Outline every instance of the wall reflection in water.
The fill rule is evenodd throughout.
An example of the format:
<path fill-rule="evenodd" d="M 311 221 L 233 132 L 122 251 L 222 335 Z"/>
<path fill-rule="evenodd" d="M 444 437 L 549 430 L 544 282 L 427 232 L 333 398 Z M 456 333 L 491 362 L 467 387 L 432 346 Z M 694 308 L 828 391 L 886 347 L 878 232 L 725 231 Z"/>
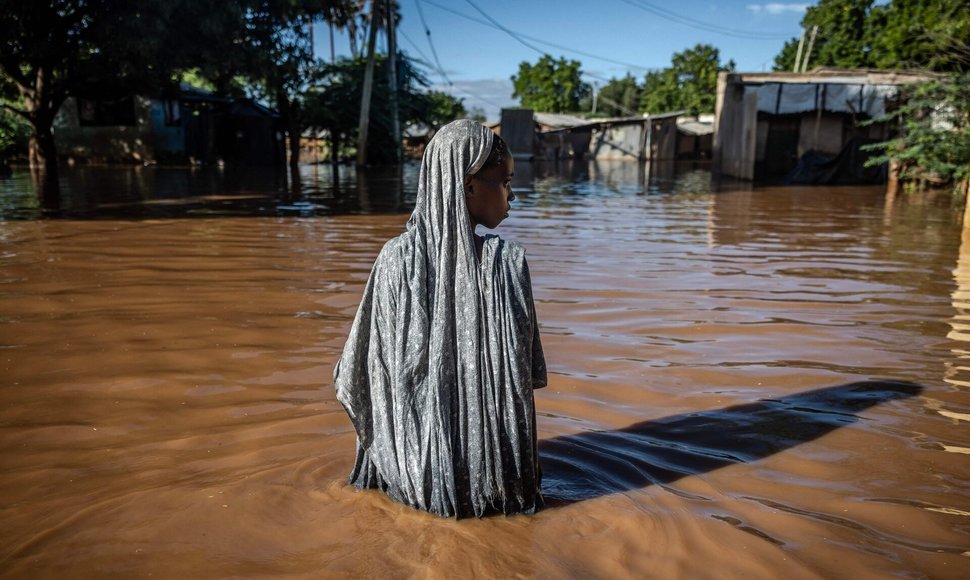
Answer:
<path fill-rule="evenodd" d="M 947 338 L 956 343 L 949 348 L 953 356 L 945 362 L 944 380 L 956 390 L 964 392 L 970 389 L 970 227 L 963 227 L 959 252 L 956 268 L 952 271 L 956 286 L 951 295 L 954 314 L 950 322 L 952 328 L 947 334 Z M 970 422 L 970 413 L 963 413 L 945 408 L 943 401 L 928 398 L 926 407 L 957 422 Z M 970 448 L 956 445 L 941 444 L 945 451 L 970 455 Z"/>
<path fill-rule="evenodd" d="M 294 171 L 285 168 L 207 167 L 64 167 L 53 181 L 23 168 L 0 180 L 0 219 L 75 218 L 131 218 L 301 215 L 306 216 L 363 213 L 386 213 L 409 212 L 414 203 L 420 167 L 416 161 L 397 167 L 369 167 L 362 170 L 352 166 L 306 165 Z M 659 194 L 705 194 L 714 190 L 708 164 L 701 162 L 558 161 L 552 162 L 517 162 L 512 187 L 519 193 L 596 195 Z"/>
<path fill-rule="evenodd" d="M 418 167 L 406 164 L 403 168 L 370 168 L 360 172 L 355 167 L 302 166 L 294 172 L 287 169 L 198 167 L 188 168 L 142 167 L 89 167 L 63 168 L 55 181 L 48 180 L 25 169 L 16 169 L 10 177 L 0 179 L 0 219 L 75 218 L 131 218 L 301 215 L 305 216 L 356 213 L 391 213 L 406 210 L 416 187 Z"/>

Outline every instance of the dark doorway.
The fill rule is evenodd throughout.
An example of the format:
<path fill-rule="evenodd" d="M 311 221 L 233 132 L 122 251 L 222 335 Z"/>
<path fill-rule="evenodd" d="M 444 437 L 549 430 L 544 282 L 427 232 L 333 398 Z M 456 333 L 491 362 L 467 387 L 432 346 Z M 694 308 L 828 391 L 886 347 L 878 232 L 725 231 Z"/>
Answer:
<path fill-rule="evenodd" d="M 800 122 L 799 117 L 789 116 L 770 116 L 765 148 L 765 156 L 762 174 L 758 178 L 771 180 L 783 178 L 796 164 L 798 159 L 799 128 Z"/>

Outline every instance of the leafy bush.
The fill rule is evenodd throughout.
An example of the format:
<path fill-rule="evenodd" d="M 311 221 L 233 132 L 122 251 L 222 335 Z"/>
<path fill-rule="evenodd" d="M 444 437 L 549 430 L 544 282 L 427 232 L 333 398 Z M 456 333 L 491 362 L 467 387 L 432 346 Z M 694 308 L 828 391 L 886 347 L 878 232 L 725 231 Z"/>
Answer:
<path fill-rule="evenodd" d="M 868 160 L 867 166 L 894 161 L 899 163 L 901 181 L 922 190 L 930 182 L 965 188 L 970 175 L 970 73 L 960 73 L 936 80 L 909 86 L 903 92 L 901 106 L 893 112 L 872 122 L 898 121 L 900 136 L 885 142 L 865 147 L 880 154 Z"/>

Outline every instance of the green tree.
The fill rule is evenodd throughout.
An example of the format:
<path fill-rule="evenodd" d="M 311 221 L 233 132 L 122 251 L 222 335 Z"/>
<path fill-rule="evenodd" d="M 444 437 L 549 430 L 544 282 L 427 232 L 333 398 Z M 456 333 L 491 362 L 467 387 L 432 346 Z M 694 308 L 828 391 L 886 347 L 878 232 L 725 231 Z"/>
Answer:
<path fill-rule="evenodd" d="M 927 181 L 954 184 L 966 194 L 970 175 L 970 73 L 966 72 L 904 88 L 903 104 L 898 110 L 874 122 L 890 122 L 898 118 L 902 120 L 899 137 L 867 148 L 882 152 L 879 156 L 870 159 L 868 164 L 880 164 L 891 160 L 899 163 L 901 180 L 916 185 L 920 190 Z"/>
<path fill-rule="evenodd" d="M 300 139 L 306 123 L 304 112 L 304 96 L 309 87 L 308 83 L 317 65 L 311 52 L 310 29 L 316 19 L 326 19 L 343 23 L 353 19 L 353 12 L 359 9 L 358 3 L 340 0 L 241 0 L 246 6 L 245 17 L 235 39 L 237 57 L 216 69 L 220 85 L 224 87 L 227 80 L 242 77 L 256 96 L 274 105 L 281 117 L 281 123 L 286 131 L 290 154 L 290 166 L 297 167 L 300 155 Z"/>
<path fill-rule="evenodd" d="M 31 125 L 21 116 L 8 111 L 4 109 L 0 109 L 0 166 L 7 160 L 21 154 L 27 149 L 31 133 Z"/>
<path fill-rule="evenodd" d="M 439 91 L 427 91 L 427 97 L 429 100 L 429 106 L 426 113 L 421 111 L 425 124 L 438 127 L 457 119 L 464 118 L 468 114 L 464 106 L 463 99 L 459 99 L 447 93 Z"/>
<path fill-rule="evenodd" d="M 468 118 L 484 123 L 487 119 L 485 111 L 482 107 L 476 106 L 471 108 L 468 112 Z"/>
<path fill-rule="evenodd" d="M 0 108 L 0 165 L 3 165 L 6 160 L 26 152 L 31 132 L 31 124 L 21 115 L 17 114 L 6 108 Z M 23 105 L 19 96 L 16 84 L 0 72 L 0 97 L 6 103 L 11 103 L 23 110 Z"/>
<path fill-rule="evenodd" d="M 69 96 L 104 96 L 130 93 L 136 88 L 159 85 L 170 78 L 170 71 L 179 65 L 179 58 L 186 52 L 178 47 L 192 46 L 192 34 L 179 35 L 179 44 L 164 33 L 182 10 L 192 13 L 199 12 L 190 1 L 136 3 L 117 0 L 58 0 L 44 1 L 0 0 L 0 69 L 5 78 L 2 83 L 16 86 L 17 98 L 4 94 L 0 103 L 5 110 L 19 116 L 32 126 L 29 142 L 29 161 L 32 166 L 46 169 L 51 176 L 57 173 L 57 152 L 51 129 L 56 113 Z"/>
<path fill-rule="evenodd" d="M 694 47 L 672 55 L 671 67 L 647 73 L 640 101 L 640 110 L 644 112 L 657 113 L 679 110 L 685 110 L 693 114 L 713 112 L 716 98 L 717 75 L 720 71 L 735 71 L 735 63 L 731 59 L 727 63 L 721 64 L 719 50 L 711 45 L 699 44 Z"/>
<path fill-rule="evenodd" d="M 514 88 L 513 98 L 519 98 L 521 106 L 539 111 L 555 113 L 575 112 L 580 110 L 580 101 L 588 96 L 591 91 L 590 86 L 581 80 L 581 62 L 560 57 L 558 61 L 547 54 L 542 56 L 534 65 L 524 61 L 520 63 L 518 74 L 511 77 Z"/>
<path fill-rule="evenodd" d="M 947 72 L 968 70 L 967 65 L 970 61 L 970 13 L 964 0 L 938 0 L 904 1 L 895 0 L 871 9 L 868 22 L 868 43 L 871 55 L 870 65 L 881 68 L 921 68 Z"/>
<path fill-rule="evenodd" d="M 818 4 L 808 8 L 801 22 L 802 26 L 806 31 L 811 30 L 814 25 L 819 27 L 811 52 L 808 69 L 820 66 L 853 68 L 870 66 L 869 51 L 866 43 L 867 35 L 867 19 L 873 0 L 821 0 Z M 799 39 L 795 38 L 788 41 L 775 60 L 775 70 L 793 70 Z M 803 59 L 810 40 L 806 38 L 803 50 Z"/>
<path fill-rule="evenodd" d="M 970 51 L 970 15 L 965 0 L 892 0 L 886 4 L 874 5 L 873 0 L 822 0 L 816 5 L 808 8 L 801 22 L 804 30 L 809 31 L 816 25 L 818 30 L 807 68 L 824 67 L 848 68 L 863 67 L 888 68 L 927 68 L 939 71 L 964 71 Z M 799 39 L 793 38 L 786 42 L 775 59 L 774 70 L 791 71 L 794 67 Z M 802 50 L 807 52 L 808 44 L 807 40 Z"/>
<path fill-rule="evenodd" d="M 635 78 L 628 73 L 624 78 L 618 79 L 613 78 L 600 90 L 597 99 L 597 113 L 609 116 L 623 116 L 636 115 L 638 110 L 641 90 Z"/>
<path fill-rule="evenodd" d="M 670 67 L 655 71 L 651 71 L 646 74 L 639 107 L 642 112 L 659 113 L 683 109 L 682 97 L 677 73 Z"/>
<path fill-rule="evenodd" d="M 344 144 L 356 142 L 363 80 L 366 66 L 366 57 L 340 59 L 335 64 L 321 66 L 314 77 L 313 89 L 305 96 L 305 118 L 308 127 L 327 131 L 331 149 L 335 161 L 344 151 Z M 410 58 L 398 53 L 398 101 L 401 125 L 405 126 L 418 123 L 438 127 L 466 114 L 462 101 L 446 93 L 425 90 L 429 83 Z M 377 54 L 375 61 L 374 84 L 369 118 L 370 128 L 367 141 L 368 163 L 395 163 L 389 89 L 386 71 L 389 62 L 385 54 Z"/>
<path fill-rule="evenodd" d="M 299 140 L 299 94 L 312 60 L 309 50 L 309 25 L 313 18 L 339 18 L 357 5 L 350 0 L 228 0 L 216 3 L 191 0 L 168 0 L 160 2 L 131 2 L 123 0 L 0 0 L 0 72 L 17 87 L 18 98 L 2 97 L 1 107 L 24 118 L 32 127 L 29 149 L 30 164 L 56 172 L 57 155 L 51 128 L 56 113 L 67 97 L 107 98 L 136 93 L 149 94 L 173 89 L 186 71 L 208 81 L 221 93 L 239 94 L 245 85 L 277 106 L 291 136 L 291 146 Z"/>

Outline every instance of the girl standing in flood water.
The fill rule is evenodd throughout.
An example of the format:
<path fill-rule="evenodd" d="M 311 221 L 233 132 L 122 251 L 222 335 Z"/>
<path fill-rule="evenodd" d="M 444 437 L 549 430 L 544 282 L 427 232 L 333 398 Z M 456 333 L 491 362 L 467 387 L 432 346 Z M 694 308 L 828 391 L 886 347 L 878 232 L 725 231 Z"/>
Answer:
<path fill-rule="evenodd" d="M 442 128 L 429 143 L 422 160 L 416 205 L 403 234 L 387 242 L 376 260 L 346 344 L 333 374 L 337 395 L 357 431 L 357 456 L 349 482 L 360 488 L 379 488 L 396 501 L 443 516 L 481 516 L 487 513 L 533 513 L 542 504 L 533 390 L 546 385 L 546 374 L 524 248 L 494 235 L 478 236 L 475 227 L 496 228 L 507 216 L 514 196 L 510 184 L 515 164 L 505 143 L 489 129 L 472 120 L 458 120 Z"/>

